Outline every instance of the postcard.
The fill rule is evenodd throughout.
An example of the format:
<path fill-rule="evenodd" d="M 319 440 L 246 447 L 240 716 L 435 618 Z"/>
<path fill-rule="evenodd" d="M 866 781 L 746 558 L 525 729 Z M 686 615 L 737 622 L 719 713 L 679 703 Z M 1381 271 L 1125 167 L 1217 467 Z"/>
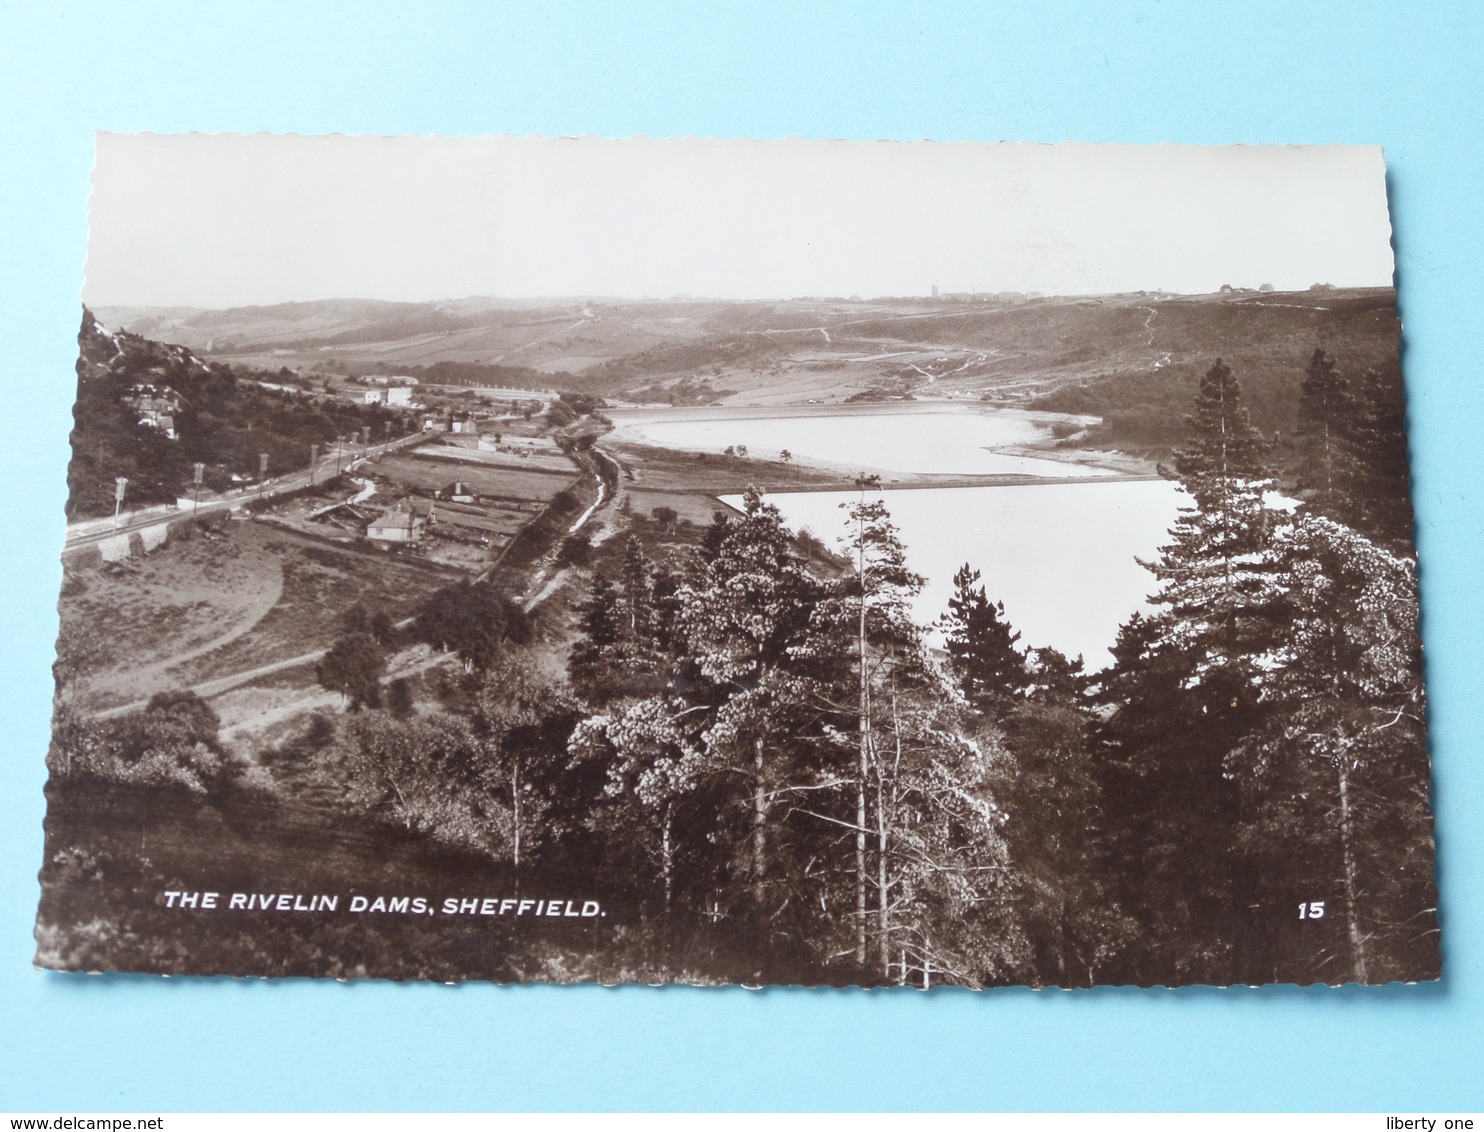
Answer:
<path fill-rule="evenodd" d="M 1416 574 L 1384 160 L 1379 149 L 562 138 L 99 134 L 81 321 L 36 963 L 56 970 L 517 982 L 968 987 L 1418 982 L 1441 974 Z"/>

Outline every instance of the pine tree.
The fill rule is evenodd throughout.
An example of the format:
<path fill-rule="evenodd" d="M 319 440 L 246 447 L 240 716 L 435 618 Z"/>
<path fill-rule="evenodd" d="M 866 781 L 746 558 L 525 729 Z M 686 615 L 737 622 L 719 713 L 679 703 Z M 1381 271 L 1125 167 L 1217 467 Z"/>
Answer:
<path fill-rule="evenodd" d="M 874 686 L 885 676 L 890 678 L 899 658 L 913 659 L 912 650 L 921 640 L 907 613 L 907 603 L 922 587 L 923 579 L 906 568 L 904 551 L 883 501 L 865 499 L 866 490 L 879 484 L 873 476 L 860 478 L 861 501 L 841 506 L 847 510 L 847 534 L 843 544 L 856 563 L 856 573 L 844 598 L 847 606 L 853 601 L 856 607 L 856 660 L 858 684 L 856 809 L 855 818 L 856 906 L 856 962 L 866 966 L 867 903 L 870 878 L 867 870 L 868 806 L 872 769 L 881 765 L 875 722 Z M 883 798 L 877 797 L 878 932 L 885 960 L 890 954 L 888 913 L 891 881 L 885 874 L 888 835 Z"/>
<path fill-rule="evenodd" d="M 1298 482 L 1298 491 L 1312 510 L 1347 522 L 1353 519 L 1353 493 L 1355 473 L 1354 437 L 1355 405 L 1346 380 L 1339 375 L 1335 362 L 1320 349 L 1316 349 L 1310 360 L 1301 389 L 1297 434 L 1301 441 L 1302 460 Z"/>
<path fill-rule="evenodd" d="M 620 576 L 620 615 L 626 623 L 627 635 L 636 640 L 647 640 L 652 637 L 654 626 L 654 568 L 637 539 L 631 533 L 624 541 L 622 566 Z"/>
<path fill-rule="evenodd" d="M 1393 365 L 1384 369 L 1367 370 L 1360 381 L 1356 418 L 1353 429 L 1358 471 L 1356 528 L 1394 552 L 1410 556 L 1414 554 L 1412 534 L 1414 517 L 1409 491 L 1409 471 L 1405 425 L 1405 399 L 1399 366 Z"/>
<path fill-rule="evenodd" d="M 961 692 L 970 703 L 982 711 L 1020 694 L 1027 685 L 1026 657 L 1015 646 L 1021 635 L 1004 619 L 1004 603 L 990 603 L 983 586 L 978 584 L 981 574 L 966 563 L 954 576 L 954 591 L 949 600 L 947 613 L 940 622 L 951 664 Z"/>
<path fill-rule="evenodd" d="M 1162 608 L 1156 619 L 1166 631 L 1161 645 L 1182 654 L 1186 685 L 1208 712 L 1226 713 L 1232 695 L 1243 702 L 1256 691 L 1244 687 L 1256 679 L 1258 659 L 1269 646 L 1274 589 L 1262 553 L 1280 516 L 1268 511 L 1264 497 L 1274 486 L 1265 462 L 1267 446 L 1242 405 L 1240 386 L 1227 365 L 1218 359 L 1202 380 L 1193 415 L 1187 420 L 1192 432 L 1190 443 L 1175 453 L 1174 465 L 1179 484 L 1195 506 L 1183 508 L 1157 561 L 1148 565 L 1161 584 L 1149 600 Z"/>
<path fill-rule="evenodd" d="M 1311 514 L 1276 539 L 1274 552 L 1285 573 L 1285 631 L 1264 690 L 1265 724 L 1227 755 L 1226 768 L 1241 784 L 1245 800 L 1241 837 L 1246 851 L 1262 864 L 1261 882 L 1250 895 L 1274 926 L 1287 923 L 1289 931 L 1272 931 L 1271 969 L 1283 979 L 1382 982 L 1437 968 L 1431 873 L 1432 850 L 1415 573 L 1411 563 L 1334 521 Z M 1294 893 L 1327 903 L 1329 923 L 1300 923 L 1292 909 Z"/>
<path fill-rule="evenodd" d="M 854 811 L 837 823 L 852 833 L 855 927 L 854 956 L 864 978 L 874 964 L 877 977 L 930 984 L 935 977 L 978 986 L 999 977 L 1023 954 L 1024 940 L 1009 913 L 1008 855 L 1000 827 L 1005 817 L 988 787 L 998 751 L 972 742 L 964 733 L 948 675 L 928 657 L 925 631 L 913 622 L 909 609 L 923 582 L 906 564 L 905 551 L 883 500 L 864 498 L 873 482 L 862 479 L 862 499 L 848 505 L 842 549 L 857 566 L 816 609 L 814 648 L 851 662 L 830 675 L 842 725 L 853 693 L 854 765 L 839 764 L 853 790 Z"/>
<path fill-rule="evenodd" d="M 1175 454 L 1175 475 L 1194 506 L 1183 508 L 1157 561 L 1146 564 L 1158 580 L 1149 617 L 1136 615 L 1119 635 L 1113 667 L 1102 677 L 1096 698 L 1109 714 L 1096 728 L 1103 793 L 1124 817 L 1114 836 L 1117 854 L 1143 863 L 1139 877 L 1123 876 L 1122 903 L 1141 918 L 1147 938 L 1164 941 L 1164 951 L 1151 950 L 1135 979 L 1228 981 L 1249 941 L 1234 901 L 1247 882 L 1250 863 L 1233 849 L 1241 799 L 1223 764 L 1227 753 L 1262 722 L 1261 689 L 1271 666 L 1281 595 L 1266 548 L 1280 519 L 1267 511 L 1263 495 L 1273 486 L 1265 464 L 1266 445 L 1242 406 L 1240 385 L 1219 358 L 1200 382 L 1188 444 Z"/>

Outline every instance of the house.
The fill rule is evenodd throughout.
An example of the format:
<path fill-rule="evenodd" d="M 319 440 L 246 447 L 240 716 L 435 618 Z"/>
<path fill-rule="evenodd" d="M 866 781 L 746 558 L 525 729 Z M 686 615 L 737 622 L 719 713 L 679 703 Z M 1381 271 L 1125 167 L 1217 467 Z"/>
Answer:
<path fill-rule="evenodd" d="M 454 481 L 438 491 L 436 495 L 441 498 L 445 498 L 457 503 L 469 504 L 474 502 L 475 494 L 471 486 L 463 481 Z"/>
<path fill-rule="evenodd" d="M 389 391 L 385 391 L 377 389 L 363 391 L 363 404 L 379 404 L 389 400 Z"/>
<path fill-rule="evenodd" d="M 141 426 L 156 429 L 172 440 L 177 439 L 173 415 L 180 410 L 180 399 L 168 390 L 162 391 L 151 385 L 134 385 L 127 401 L 137 414 L 137 423 Z"/>
<path fill-rule="evenodd" d="M 385 393 L 385 403 L 389 406 L 411 406 L 411 387 L 393 387 L 387 389 Z"/>
<path fill-rule="evenodd" d="M 404 501 L 378 515 L 369 522 L 366 529 L 366 537 L 375 542 L 408 544 L 420 541 L 427 520 L 416 511 L 408 502 Z"/>

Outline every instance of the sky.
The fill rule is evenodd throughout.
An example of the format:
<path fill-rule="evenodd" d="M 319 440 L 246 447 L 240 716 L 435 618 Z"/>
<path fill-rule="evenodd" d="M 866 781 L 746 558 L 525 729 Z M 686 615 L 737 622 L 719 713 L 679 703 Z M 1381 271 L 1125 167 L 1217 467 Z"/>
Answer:
<path fill-rule="evenodd" d="M 1232 286 L 1389 286 L 1393 270 L 1383 155 L 1378 147 L 1130 146 L 1076 144 L 416 137 L 98 134 L 84 300 L 91 306 L 188 306 L 214 308 L 333 298 L 423 301 L 468 297 L 695 296 L 730 298 L 911 295 L 978 290 L 1082 294 L 1148 289 L 1201 294 Z"/>

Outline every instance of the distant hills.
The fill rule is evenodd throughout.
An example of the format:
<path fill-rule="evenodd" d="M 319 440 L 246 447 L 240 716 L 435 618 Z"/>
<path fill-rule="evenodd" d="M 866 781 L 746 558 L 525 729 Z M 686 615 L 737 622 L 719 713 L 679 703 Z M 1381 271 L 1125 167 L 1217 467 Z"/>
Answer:
<path fill-rule="evenodd" d="M 149 337 L 179 343 L 203 359 L 275 371 L 283 367 L 306 374 L 415 373 L 430 378 L 456 373 L 456 382 L 566 389 L 644 403 L 775 404 L 930 397 L 970 398 L 1106 416 L 1105 440 L 1159 446 L 1178 433 L 1198 377 L 1220 355 L 1243 380 L 1258 425 L 1271 432 L 1289 428 L 1303 369 L 1316 346 L 1336 356 L 1344 373 L 1397 372 L 1398 325 L 1393 290 L 1316 288 L 1305 292 L 1233 291 L 1193 297 L 1151 293 L 1068 297 L 960 296 L 858 300 L 808 299 L 777 301 L 559 299 L 514 301 L 486 298 L 420 303 L 343 299 L 212 310 L 181 308 L 99 308 L 102 321 Z"/>

